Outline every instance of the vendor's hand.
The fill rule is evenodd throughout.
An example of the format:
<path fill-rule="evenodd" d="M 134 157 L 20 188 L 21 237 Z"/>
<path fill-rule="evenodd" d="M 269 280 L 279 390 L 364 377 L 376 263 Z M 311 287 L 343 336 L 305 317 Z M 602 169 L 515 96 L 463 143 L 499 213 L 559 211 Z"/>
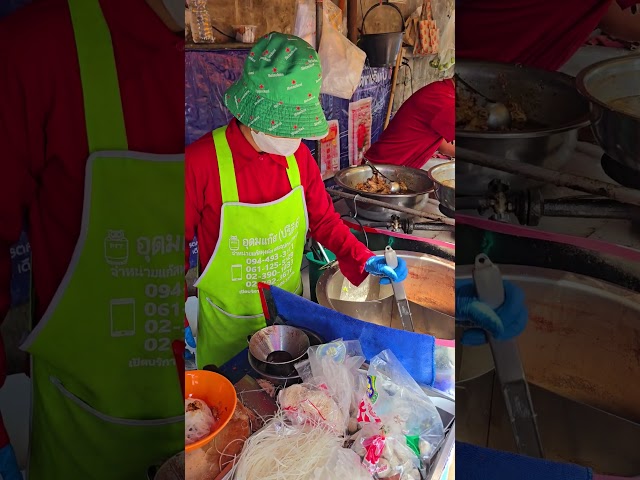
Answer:
<path fill-rule="evenodd" d="M 185 329 L 185 341 L 188 346 L 195 349 L 196 347 L 196 343 L 191 330 L 190 326 L 186 326 Z"/>
<path fill-rule="evenodd" d="M 384 277 L 379 282 L 384 285 L 392 283 L 390 281 L 397 282 L 404 281 L 408 275 L 408 269 L 406 263 L 402 258 L 398 257 L 398 266 L 394 269 L 387 265 L 384 255 L 369 257 L 365 265 L 365 271 L 373 275 Z"/>
<path fill-rule="evenodd" d="M 492 308 L 478 299 L 473 280 L 456 280 L 456 324 L 473 327 L 464 332 L 462 339 L 463 345 L 481 345 L 487 342 L 487 331 L 497 340 L 507 340 L 517 336 L 526 328 L 528 317 L 527 309 L 524 302 L 524 294 L 520 288 L 509 282 L 504 281 L 505 299 L 504 304 L 494 311 Z"/>

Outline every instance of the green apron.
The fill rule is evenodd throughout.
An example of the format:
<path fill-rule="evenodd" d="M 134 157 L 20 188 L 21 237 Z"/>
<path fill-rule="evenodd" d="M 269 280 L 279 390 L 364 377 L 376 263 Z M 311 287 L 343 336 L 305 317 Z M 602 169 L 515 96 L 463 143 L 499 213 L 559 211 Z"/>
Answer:
<path fill-rule="evenodd" d="M 196 359 L 199 369 L 209 364 L 220 366 L 247 347 L 247 336 L 266 326 L 257 284 L 263 282 L 301 295 L 302 285 L 300 271 L 308 226 L 308 220 L 304 193 L 295 156 L 287 156 L 287 174 L 293 191 L 276 201 L 263 204 L 240 203 L 231 151 L 225 136 L 226 126 L 213 132 L 221 184 L 222 202 L 219 236 L 213 255 L 195 284 L 198 289 L 199 307 Z M 266 186 L 270 179 L 265 179 Z"/>
<path fill-rule="evenodd" d="M 111 37 L 97 0 L 69 0 L 79 60 L 90 154 L 86 166 L 84 202 L 81 231 L 67 272 L 44 316 L 21 347 L 31 354 L 32 396 L 31 434 L 28 473 L 29 480 L 85 479 L 90 480 L 146 480 L 148 470 L 184 448 L 184 409 L 176 363 L 171 342 L 183 339 L 184 232 L 184 161 L 182 155 L 154 155 L 127 151 L 128 146 Z"/>

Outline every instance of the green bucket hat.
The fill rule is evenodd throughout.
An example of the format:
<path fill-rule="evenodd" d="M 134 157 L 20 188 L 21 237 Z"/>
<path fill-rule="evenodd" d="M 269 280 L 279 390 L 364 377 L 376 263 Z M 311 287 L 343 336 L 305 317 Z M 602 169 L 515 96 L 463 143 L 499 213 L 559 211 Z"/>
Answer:
<path fill-rule="evenodd" d="M 314 139 L 323 138 L 328 132 L 328 125 L 320 103 L 319 96 L 322 83 L 322 69 L 317 53 L 306 41 L 294 36 L 273 32 L 259 39 L 245 62 L 242 77 L 225 92 L 225 105 L 239 121 L 257 131 L 277 137 Z"/>

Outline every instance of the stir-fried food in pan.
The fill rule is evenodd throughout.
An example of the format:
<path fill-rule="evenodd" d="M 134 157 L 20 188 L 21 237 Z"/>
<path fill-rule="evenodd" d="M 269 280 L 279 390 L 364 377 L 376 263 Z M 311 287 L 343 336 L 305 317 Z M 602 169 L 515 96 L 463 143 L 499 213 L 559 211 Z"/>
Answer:
<path fill-rule="evenodd" d="M 366 193 L 383 194 L 391 194 L 391 187 L 389 182 L 388 182 L 382 177 L 376 174 L 375 174 L 366 181 L 357 184 L 356 189 Z M 402 194 L 408 192 L 408 188 L 405 182 L 399 181 L 400 190 L 398 193 Z"/>

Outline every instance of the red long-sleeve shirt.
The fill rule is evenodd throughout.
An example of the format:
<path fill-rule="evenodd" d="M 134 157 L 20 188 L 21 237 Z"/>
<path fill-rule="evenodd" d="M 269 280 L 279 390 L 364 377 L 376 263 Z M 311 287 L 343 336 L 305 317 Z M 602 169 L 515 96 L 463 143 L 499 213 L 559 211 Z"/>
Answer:
<path fill-rule="evenodd" d="M 576 52 L 600 22 L 614 0 L 566 0 L 551 2 L 536 0 L 471 0 L 463 2 L 456 18 L 456 55 L 460 58 L 465 58 L 510 63 L 516 63 L 549 70 L 557 70 Z M 637 2 L 626 0 L 616 0 L 622 8 L 627 8 Z"/>
<path fill-rule="evenodd" d="M 217 159 L 212 134 L 207 134 L 187 147 L 185 154 L 186 171 L 185 176 L 185 202 L 186 268 L 189 267 L 189 241 L 197 234 L 198 241 L 199 260 L 203 269 L 209 261 L 219 237 L 220 219 L 222 203 L 219 172 L 217 166 Z M 303 143 L 295 154 L 307 205 L 310 232 L 312 236 L 336 255 L 342 272 L 353 284 L 358 285 L 365 279 L 364 264 L 373 253 L 354 237 L 334 209 L 330 198 L 325 189 L 319 169 L 308 148 Z M 234 118 L 229 125 L 226 136 L 232 151 L 238 189 L 239 201 L 254 204 L 271 202 L 288 194 L 291 188 L 286 172 L 287 160 L 281 156 L 257 152 L 246 139 Z"/>
<path fill-rule="evenodd" d="M 365 153 L 365 157 L 374 163 L 401 165 L 420 169 L 427 162 L 440 146 L 444 138 L 449 143 L 455 139 L 455 86 L 451 79 L 436 81 L 421 88 L 405 101 L 375 144 Z"/>
<path fill-rule="evenodd" d="M 0 21 L 0 320 L 4 319 L 10 305 L 10 245 L 18 241 L 25 213 L 32 254 L 33 283 L 37 299 L 36 313 L 39 319 L 49 304 L 67 269 L 80 231 L 83 202 L 85 168 L 88 152 L 81 82 L 72 25 L 66 0 L 39 0 Z M 184 35 L 172 33 L 143 0 L 101 0 L 101 5 L 112 36 L 129 145 L 130 150 L 154 153 L 181 153 L 184 148 Z"/>

